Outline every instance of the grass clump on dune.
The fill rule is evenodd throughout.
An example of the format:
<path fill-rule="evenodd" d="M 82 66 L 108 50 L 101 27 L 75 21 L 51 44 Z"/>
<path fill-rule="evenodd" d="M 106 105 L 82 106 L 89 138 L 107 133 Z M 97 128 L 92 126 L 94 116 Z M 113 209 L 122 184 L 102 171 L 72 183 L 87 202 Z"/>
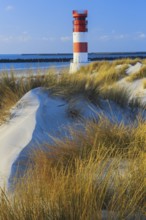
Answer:
<path fill-rule="evenodd" d="M 101 89 L 101 96 L 105 99 L 111 100 L 123 107 L 128 105 L 129 103 L 129 94 L 128 89 L 124 88 L 126 89 L 120 87 L 116 85 L 111 86 L 113 87 L 105 86 Z"/>
<path fill-rule="evenodd" d="M 28 72 L 28 77 L 18 77 L 14 75 L 14 70 L 10 75 L 5 73 L 0 79 L 0 112 L 2 116 L 0 118 L 0 122 L 3 122 L 8 114 L 8 109 L 16 103 L 25 93 L 34 88 L 39 87 L 44 87 L 48 89 L 53 95 L 59 96 L 68 100 L 79 95 L 83 96 L 93 103 L 98 104 L 100 98 L 110 99 L 118 103 L 122 103 L 124 104 L 128 103 L 127 91 L 122 92 L 122 89 L 115 87 L 115 83 L 122 79 L 126 76 L 126 70 L 128 67 L 128 63 L 135 63 L 139 61 L 138 59 L 132 60 L 127 59 L 124 59 L 111 62 L 106 61 L 98 62 L 94 62 L 86 66 L 81 68 L 77 73 L 73 74 L 68 74 L 66 70 L 63 70 L 61 74 L 57 75 L 54 69 L 50 69 L 43 75 L 40 70 L 37 75 L 33 75 Z M 139 72 L 128 77 L 133 80 L 139 77 L 144 77 L 145 71 L 145 66 Z"/>
<path fill-rule="evenodd" d="M 67 219 L 78 220 L 95 219 L 100 220 L 105 219 L 144 219 L 145 211 L 145 171 L 146 161 L 145 157 L 146 135 L 146 123 L 139 119 L 135 124 L 127 126 L 123 124 L 116 124 L 103 117 L 99 117 L 98 121 L 86 121 L 83 131 L 71 131 L 70 138 L 66 138 L 62 140 L 56 139 L 55 146 L 51 146 L 46 143 L 41 148 L 46 149 L 35 151 L 32 156 L 31 161 L 32 166 L 19 181 L 12 196 L 9 197 L 6 192 L 1 190 L 0 199 L 0 219 L 4 220 L 8 219 L 22 219 L 39 220 L 43 219 L 56 220 L 69 220 Z M 124 106 L 129 104 L 129 97 L 128 90 L 124 90 L 116 86 L 116 82 L 125 77 L 125 72 L 128 63 L 119 68 L 116 68 L 120 61 L 111 63 L 109 62 L 95 62 L 74 74 L 69 75 L 65 72 L 57 76 L 53 71 L 49 71 L 45 76 L 39 75 L 19 78 L 13 75 L 10 76 L 6 75 L 0 79 L 0 110 L 2 117 L 6 111 L 20 99 L 25 93 L 33 88 L 40 87 L 45 87 L 54 95 L 59 96 L 69 101 L 73 98 L 77 99 L 80 95 L 85 97 L 91 102 L 97 104 L 100 99 L 108 99 Z M 130 62 L 137 62 L 136 60 Z"/>
<path fill-rule="evenodd" d="M 127 76 L 127 81 L 132 82 L 135 80 L 141 79 L 146 77 L 146 66 L 143 66 L 138 72 L 131 74 L 128 78 Z"/>
<path fill-rule="evenodd" d="M 30 76 L 29 72 L 27 77 L 17 77 L 17 75 L 4 73 L 0 79 L 0 123 L 2 123 L 6 118 L 9 114 L 8 112 L 11 107 L 25 94 L 29 91 L 34 88 L 41 87 L 52 87 L 56 81 L 56 78 L 54 73 L 49 73 L 46 75 L 39 75 L 39 74 L 35 76 L 31 75 Z"/>
<path fill-rule="evenodd" d="M 101 62 L 94 62 L 89 65 L 80 69 L 77 73 L 73 74 L 68 74 L 65 69 L 61 74 L 57 75 L 55 71 L 51 69 L 44 75 L 40 71 L 37 75 L 33 75 L 29 72 L 27 77 L 18 77 L 14 75 L 14 70 L 10 75 L 5 73 L 0 80 L 0 104 L 1 102 L 0 110 L 1 114 L 0 121 L 3 122 L 8 114 L 8 109 L 16 103 L 25 93 L 34 88 L 39 87 L 43 87 L 47 88 L 54 95 L 59 96 L 68 100 L 79 95 L 83 96 L 93 103 L 98 104 L 100 98 L 110 99 L 118 103 L 127 103 L 127 95 L 125 90 L 124 95 L 120 94 L 120 89 L 115 88 L 115 83 L 120 80 L 126 76 L 126 70 L 128 67 L 128 62 L 135 62 L 138 60 L 130 60 L 125 59 L 112 62 L 105 61 Z M 122 66 L 118 67 L 117 64 L 122 63 Z M 142 69 L 141 72 L 143 73 L 146 69 Z"/>
<path fill-rule="evenodd" d="M 118 80 L 125 76 L 127 76 L 126 75 L 125 71 L 127 67 L 128 69 L 128 65 L 125 63 L 126 64 L 121 66 L 123 67 L 117 69 L 116 67 L 117 65 L 113 62 L 106 61 L 102 61 L 100 62 L 94 62 L 87 66 L 81 68 L 77 73 L 78 74 L 84 73 L 86 75 L 90 75 L 90 76 L 95 78 L 97 83 L 101 85 L 104 83 L 108 83 L 110 84 L 117 81 Z"/>
<path fill-rule="evenodd" d="M 120 65 L 125 64 L 130 65 L 128 64 L 134 65 L 138 62 L 145 62 L 145 60 L 142 60 L 138 58 L 132 59 L 128 58 L 124 58 L 122 59 L 118 59 L 113 61 L 113 64 L 116 65 Z"/>
<path fill-rule="evenodd" d="M 146 89 L 146 79 L 144 79 L 143 82 L 143 89 Z"/>
<path fill-rule="evenodd" d="M 146 127 L 142 122 L 136 127 L 126 127 L 122 124 L 118 125 L 111 123 L 106 118 L 101 118 L 98 123 L 92 122 L 86 123 L 85 132 L 72 132 L 72 139 L 56 140 L 56 146 L 46 146 L 46 151 L 36 151 L 33 158 L 33 166 L 17 186 L 14 194 L 11 200 L 2 193 L 0 203 L 0 219 L 49 219 L 54 220 L 59 219 L 96 219 L 101 220 L 106 215 L 108 219 L 128 219 L 129 216 L 132 219 L 143 219 L 145 208 L 144 200 L 145 190 L 145 184 L 144 180 L 145 174 L 144 166 L 146 165 L 144 160 L 145 154 L 143 149 L 138 144 L 145 146 L 145 142 L 140 138 L 145 134 L 140 126 Z"/>
<path fill-rule="evenodd" d="M 82 73 L 78 74 L 74 74 L 70 75 L 68 74 L 64 74 L 60 76 L 57 82 L 54 86 L 51 91 L 53 94 L 54 95 L 62 97 L 66 99 L 67 100 L 69 100 L 74 97 L 81 96 L 85 97 L 88 100 L 95 103 L 98 103 L 99 97 L 99 89 L 95 82 L 94 77 L 92 79 L 89 74 L 87 75 L 86 75 Z"/>

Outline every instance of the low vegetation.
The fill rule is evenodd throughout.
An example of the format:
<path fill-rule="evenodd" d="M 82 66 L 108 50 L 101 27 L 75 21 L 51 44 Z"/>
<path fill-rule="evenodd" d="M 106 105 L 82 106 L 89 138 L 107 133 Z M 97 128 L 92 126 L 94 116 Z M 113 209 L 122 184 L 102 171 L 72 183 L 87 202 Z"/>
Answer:
<path fill-rule="evenodd" d="M 146 78 L 146 65 L 144 65 L 139 71 L 129 76 L 127 79 L 129 82 L 133 82 L 132 81 L 144 78 Z"/>
<path fill-rule="evenodd" d="M 70 138 L 66 138 L 62 140 L 56 139 L 55 146 L 51 146 L 46 143 L 31 154 L 31 159 L 28 163 L 29 168 L 23 177 L 16 183 L 13 192 L 9 193 L 1 189 L 0 194 L 0 219 L 3 220 L 34 220 L 42 220 L 46 219 L 51 220 L 86 220 L 93 219 L 97 220 L 108 219 L 115 220 L 120 219 L 130 220 L 136 219 L 144 220 L 146 213 L 145 189 L 146 185 L 145 177 L 146 157 L 146 123 L 139 117 L 135 123 L 128 125 L 121 123 L 114 123 L 100 115 L 98 121 L 84 121 L 84 131 L 75 131 L 70 128 Z M 86 67 L 81 68 L 77 73 L 68 75 L 65 69 L 61 74 L 56 75 L 56 71 L 50 70 L 44 75 L 33 75 L 28 73 L 28 77 L 18 77 L 11 73 L 11 75 L 5 74 L 0 78 L 0 120 L 1 124 L 8 117 L 10 108 L 28 91 L 37 87 L 44 87 L 55 96 L 59 96 L 67 100 L 76 99 L 79 95 L 83 96 L 96 105 L 100 104 L 100 99 L 109 99 L 123 106 L 132 104 L 139 107 L 141 103 L 129 101 L 129 90 L 118 87 L 116 82 L 126 77 L 125 71 L 128 67 L 129 63 L 133 65 L 140 60 L 134 60 L 125 59 L 112 62 L 95 62 Z M 72 114 L 79 114 L 77 111 Z M 118 68 L 117 65 L 123 65 Z"/>
<path fill-rule="evenodd" d="M 133 65 L 134 65 L 138 62 L 146 63 L 145 62 L 146 60 L 142 60 L 138 58 L 132 59 L 128 59 L 130 58 L 124 59 L 125 58 L 121 59 L 120 59 L 113 61 L 114 65 L 120 65 L 125 64 L 130 65 L 128 64 Z"/>
<path fill-rule="evenodd" d="M 114 85 L 115 83 L 126 76 L 125 70 L 128 68 L 128 63 L 134 64 L 141 60 L 137 59 L 133 60 L 125 59 L 110 62 L 106 61 L 98 62 L 94 62 L 87 66 L 80 69 L 77 73 L 69 75 L 67 70 L 62 70 L 61 74 L 56 75 L 56 70 L 50 68 L 44 76 L 40 70 L 37 75 L 33 75 L 30 71 L 27 73 L 27 77 L 17 77 L 13 69 L 10 74 L 6 73 L 6 72 L 1 75 L 0 82 L 0 123 L 2 123 L 8 115 L 8 111 L 25 93 L 34 88 L 39 87 L 44 87 L 48 88 L 53 95 L 60 96 L 68 100 L 75 96 L 82 95 L 95 104 L 98 104 L 100 98 L 104 98 L 111 99 L 116 102 L 118 100 L 119 103 L 127 103 L 129 92 L 126 88 L 123 94 L 122 93 L 120 98 L 120 92 L 118 92 L 121 88 L 117 89 Z M 132 77 L 144 77 L 145 67 L 143 67 L 141 71 L 131 76 L 131 81 L 135 79 Z M 146 62 L 144 60 L 140 62 Z M 123 65 L 119 67 L 118 65 Z"/>
<path fill-rule="evenodd" d="M 72 139 L 56 140 L 56 146 L 45 145 L 45 151 L 38 150 L 37 152 L 34 152 L 31 163 L 33 166 L 21 180 L 16 187 L 15 192 L 10 199 L 2 190 L 0 202 L 0 219 L 49 219 L 54 220 L 59 219 L 98 219 L 102 219 L 106 215 L 108 219 L 144 219 L 145 209 L 145 168 L 146 164 L 145 157 L 145 151 L 146 137 L 145 138 L 146 123 L 139 121 L 138 127 L 126 127 L 122 124 L 118 125 L 112 123 L 105 118 L 101 118 L 98 123 L 92 122 L 86 122 L 85 133 L 72 131 Z"/>

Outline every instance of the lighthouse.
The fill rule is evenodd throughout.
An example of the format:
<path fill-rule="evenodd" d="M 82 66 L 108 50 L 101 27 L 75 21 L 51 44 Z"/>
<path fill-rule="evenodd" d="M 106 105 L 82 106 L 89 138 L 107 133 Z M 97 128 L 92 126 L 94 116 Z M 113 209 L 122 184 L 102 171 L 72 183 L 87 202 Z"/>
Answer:
<path fill-rule="evenodd" d="M 88 29 L 87 28 L 87 23 L 88 23 L 86 19 L 88 15 L 88 11 L 87 10 L 81 11 L 73 10 L 72 14 L 74 19 L 73 22 L 73 62 L 71 62 L 70 67 L 70 73 L 74 73 L 75 72 L 82 66 L 86 65 L 88 62 L 88 50 L 87 33 Z"/>

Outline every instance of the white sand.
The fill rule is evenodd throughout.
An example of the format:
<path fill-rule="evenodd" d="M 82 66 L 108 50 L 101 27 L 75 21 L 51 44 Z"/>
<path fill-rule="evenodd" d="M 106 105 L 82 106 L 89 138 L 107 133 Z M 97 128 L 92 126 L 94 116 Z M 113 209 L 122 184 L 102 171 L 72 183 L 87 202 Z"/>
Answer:
<path fill-rule="evenodd" d="M 130 75 L 131 74 L 135 73 L 139 71 L 143 65 L 142 63 L 138 62 L 134 65 L 129 65 L 129 67 L 126 71 L 126 74 Z"/>
<path fill-rule="evenodd" d="M 33 144 L 35 148 L 37 144 L 46 142 L 51 144 L 53 141 L 53 137 L 61 137 L 65 136 L 68 132 L 63 128 L 68 125 L 77 123 L 77 120 L 73 119 L 74 118 L 68 116 L 68 112 L 69 106 L 64 100 L 59 99 L 50 97 L 47 91 L 40 88 L 29 91 L 17 104 L 16 107 L 12 110 L 11 119 L 6 123 L 0 127 L 0 186 L 4 186 L 4 182 L 7 185 L 10 175 L 17 170 L 17 166 L 20 158 L 20 161 L 23 156 L 28 156 L 25 151 L 25 147 L 29 151 L 33 148 Z M 95 115 L 95 110 L 93 113 L 94 106 L 87 104 L 89 102 L 80 100 L 73 108 L 80 109 L 82 117 L 92 117 L 92 115 Z M 11 169 L 13 165 L 13 170 Z"/>
<path fill-rule="evenodd" d="M 41 88 L 37 88 L 27 93 L 17 104 L 13 109 L 11 113 L 11 117 L 5 125 L 0 126 L 0 186 L 7 185 L 11 176 L 12 178 L 18 168 L 18 165 L 22 158 L 27 158 L 29 153 L 33 147 L 36 148 L 38 144 L 48 143 L 53 144 L 53 137 L 63 137 L 69 133 L 64 127 L 71 125 L 77 128 L 77 122 L 84 118 L 97 118 L 98 114 L 102 114 L 109 118 L 110 120 L 119 122 L 123 122 L 127 123 L 135 117 L 134 113 L 128 108 L 123 108 L 119 106 L 115 103 L 111 101 L 107 100 L 101 100 L 100 106 L 96 107 L 90 103 L 82 97 L 78 97 L 75 103 L 68 103 L 64 100 L 57 98 L 51 97 L 47 91 Z M 135 97 L 139 97 L 141 101 L 144 106 L 146 103 L 146 91 L 143 87 L 143 79 L 137 80 L 131 83 L 127 82 L 125 78 L 118 82 L 118 86 L 120 86 L 129 90 L 129 100 Z M 68 115 L 70 106 L 79 112 L 80 117 L 75 119 Z M 141 65 L 139 63 L 134 66 L 136 67 L 129 67 L 127 70 L 128 73 L 133 73 L 139 69 Z"/>

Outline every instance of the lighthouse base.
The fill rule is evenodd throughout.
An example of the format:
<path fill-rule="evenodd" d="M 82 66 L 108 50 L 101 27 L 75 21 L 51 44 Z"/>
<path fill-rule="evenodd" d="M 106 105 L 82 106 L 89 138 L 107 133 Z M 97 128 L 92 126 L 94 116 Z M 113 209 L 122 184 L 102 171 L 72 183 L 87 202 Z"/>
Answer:
<path fill-rule="evenodd" d="M 70 68 L 69 73 L 74 73 L 78 71 L 81 67 L 89 64 L 88 62 L 84 63 L 86 62 L 82 63 L 70 63 Z"/>

